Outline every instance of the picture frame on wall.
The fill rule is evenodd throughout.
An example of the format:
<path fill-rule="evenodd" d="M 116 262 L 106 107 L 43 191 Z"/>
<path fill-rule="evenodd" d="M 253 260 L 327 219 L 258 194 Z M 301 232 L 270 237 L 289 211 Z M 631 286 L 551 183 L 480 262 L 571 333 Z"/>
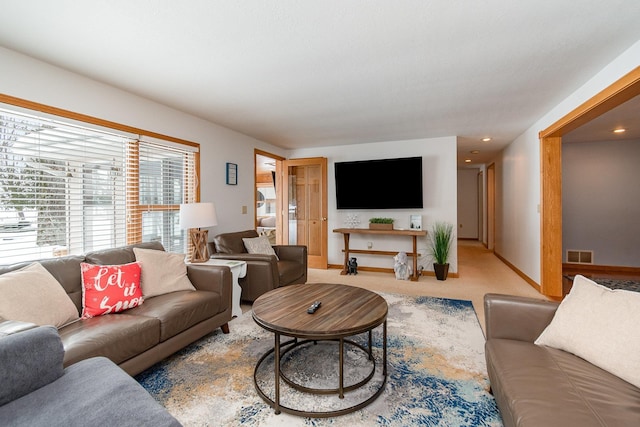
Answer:
<path fill-rule="evenodd" d="M 237 168 L 238 168 L 237 164 L 227 162 L 226 165 L 226 184 L 229 185 L 237 185 Z"/>

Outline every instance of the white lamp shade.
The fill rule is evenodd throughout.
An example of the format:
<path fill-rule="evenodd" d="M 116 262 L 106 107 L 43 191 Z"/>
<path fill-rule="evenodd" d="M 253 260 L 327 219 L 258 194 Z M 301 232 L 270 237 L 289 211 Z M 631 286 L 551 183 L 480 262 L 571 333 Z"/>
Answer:
<path fill-rule="evenodd" d="M 214 205 L 213 203 L 189 203 L 180 205 L 179 219 L 180 227 L 181 229 L 202 228 L 216 226 L 217 224 L 217 217 Z"/>

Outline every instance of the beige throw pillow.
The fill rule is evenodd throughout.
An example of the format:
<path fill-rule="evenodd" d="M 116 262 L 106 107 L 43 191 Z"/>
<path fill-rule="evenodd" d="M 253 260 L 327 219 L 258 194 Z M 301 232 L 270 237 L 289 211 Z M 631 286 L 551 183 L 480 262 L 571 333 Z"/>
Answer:
<path fill-rule="evenodd" d="M 42 325 L 52 325 L 58 328 L 79 318 L 78 310 L 61 285 L 40 263 L 32 263 L 24 268 L 0 275 L 0 316 L 8 320 L 22 321 Z"/>
<path fill-rule="evenodd" d="M 183 254 L 168 253 L 164 251 L 151 249 L 133 248 L 136 259 L 141 265 L 141 287 L 144 298 L 147 298 L 172 292 L 189 290 L 191 291 L 196 290 L 187 276 L 187 267 L 185 263 Z"/>
<path fill-rule="evenodd" d="M 612 290 L 596 283 L 578 274 L 574 279 L 572 289 L 559 306 L 551 322 L 534 343 L 563 350 L 574 354 L 640 388 L 640 323 L 640 293 L 622 290 Z"/>
<path fill-rule="evenodd" d="M 243 242 L 249 254 L 254 254 L 275 255 L 277 260 L 278 258 L 267 236 L 263 235 L 258 237 L 252 238 L 242 238 Z"/>

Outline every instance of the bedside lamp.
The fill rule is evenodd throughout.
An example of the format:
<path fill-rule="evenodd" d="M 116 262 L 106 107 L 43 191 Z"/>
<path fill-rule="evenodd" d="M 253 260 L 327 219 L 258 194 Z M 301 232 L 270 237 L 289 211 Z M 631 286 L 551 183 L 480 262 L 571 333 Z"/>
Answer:
<path fill-rule="evenodd" d="M 192 263 L 205 262 L 209 260 L 209 254 L 207 245 L 208 241 L 208 230 L 200 230 L 204 227 L 211 227 L 217 225 L 217 217 L 214 205 L 213 203 L 189 203 L 180 205 L 179 220 L 181 229 L 191 230 L 189 234 L 194 246 L 190 259 Z"/>

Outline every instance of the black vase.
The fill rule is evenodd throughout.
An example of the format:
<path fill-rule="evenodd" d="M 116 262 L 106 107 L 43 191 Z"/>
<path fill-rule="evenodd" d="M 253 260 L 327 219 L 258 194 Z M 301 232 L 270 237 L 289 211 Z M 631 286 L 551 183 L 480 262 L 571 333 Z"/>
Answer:
<path fill-rule="evenodd" d="M 442 281 L 446 280 L 448 274 L 449 264 L 450 263 L 443 264 L 439 264 L 435 263 L 433 264 L 435 273 L 437 280 L 441 280 Z"/>

